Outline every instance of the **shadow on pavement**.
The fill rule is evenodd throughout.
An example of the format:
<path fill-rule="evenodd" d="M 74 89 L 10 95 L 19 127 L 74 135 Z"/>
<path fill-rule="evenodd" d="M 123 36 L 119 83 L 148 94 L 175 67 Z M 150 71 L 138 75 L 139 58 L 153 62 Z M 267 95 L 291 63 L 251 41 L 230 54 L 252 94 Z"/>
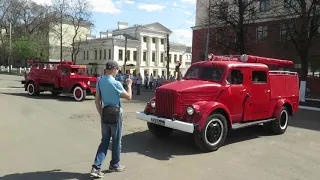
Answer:
<path fill-rule="evenodd" d="M 293 117 L 292 116 L 288 125 L 294 127 L 306 129 L 318 131 L 320 131 L 320 112 L 316 111 L 303 110 L 299 110 Z"/>
<path fill-rule="evenodd" d="M 136 153 L 150 157 L 159 160 L 168 160 L 174 156 L 194 155 L 203 153 L 194 145 L 193 138 L 192 134 L 175 131 L 170 138 L 158 138 L 153 135 L 148 130 L 146 131 L 137 132 L 125 135 L 122 138 L 122 153 Z M 258 138 L 265 136 L 269 136 L 273 135 L 261 126 L 255 126 L 235 131 L 230 131 L 226 139 L 224 146 Z"/>
<path fill-rule="evenodd" d="M 2 92 L 1 94 L 9 95 L 13 96 L 17 96 L 26 98 L 35 99 L 47 99 L 60 101 L 71 102 L 77 102 L 74 98 L 70 96 L 66 96 L 62 95 L 56 96 L 49 94 L 41 94 L 38 96 L 30 96 L 26 93 L 6 93 Z M 89 97 L 87 97 L 85 101 L 92 100 L 94 100 L 93 95 L 91 99 L 90 95 Z"/>
<path fill-rule="evenodd" d="M 91 180 L 96 178 L 90 177 L 90 174 L 86 174 L 71 172 L 61 172 L 60 168 L 59 170 L 43 171 L 33 172 L 23 173 L 19 173 L 7 175 L 0 177 L 1 180 L 65 180 L 69 179 L 86 180 Z"/>

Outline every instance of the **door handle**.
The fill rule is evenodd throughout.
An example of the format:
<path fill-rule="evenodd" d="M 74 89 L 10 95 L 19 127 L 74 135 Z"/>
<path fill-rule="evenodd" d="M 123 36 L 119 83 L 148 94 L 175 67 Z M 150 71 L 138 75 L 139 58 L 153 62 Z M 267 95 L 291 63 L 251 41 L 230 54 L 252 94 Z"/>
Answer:
<path fill-rule="evenodd" d="M 252 97 L 250 93 L 247 93 L 246 95 L 251 98 Z"/>
<path fill-rule="evenodd" d="M 266 94 L 271 92 L 269 91 L 271 90 L 266 90 L 265 92 Z"/>
<path fill-rule="evenodd" d="M 245 93 L 246 91 L 246 89 L 243 89 L 241 92 L 241 94 Z"/>

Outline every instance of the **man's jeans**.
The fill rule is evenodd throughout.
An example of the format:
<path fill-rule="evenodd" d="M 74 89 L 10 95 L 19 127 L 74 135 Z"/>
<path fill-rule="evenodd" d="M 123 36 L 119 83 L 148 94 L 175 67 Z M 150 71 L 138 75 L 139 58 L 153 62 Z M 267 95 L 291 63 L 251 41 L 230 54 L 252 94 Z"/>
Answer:
<path fill-rule="evenodd" d="M 102 123 L 102 121 L 101 120 L 102 136 L 101 142 L 97 151 L 93 166 L 97 169 L 101 169 L 101 166 L 107 154 L 108 149 L 110 141 L 111 136 L 112 138 L 112 158 L 110 162 L 110 166 L 117 167 L 119 167 L 121 148 L 122 128 L 122 113 L 120 113 L 120 118 L 117 124 L 111 125 L 107 125 Z"/>

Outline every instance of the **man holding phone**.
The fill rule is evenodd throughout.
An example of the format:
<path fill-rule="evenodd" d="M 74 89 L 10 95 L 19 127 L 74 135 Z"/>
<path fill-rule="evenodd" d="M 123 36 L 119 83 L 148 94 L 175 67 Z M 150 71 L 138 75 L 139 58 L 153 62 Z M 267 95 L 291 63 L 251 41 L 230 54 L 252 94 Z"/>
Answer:
<path fill-rule="evenodd" d="M 110 162 L 109 169 L 111 171 L 122 172 L 126 167 L 119 165 L 120 159 L 121 150 L 122 128 L 122 109 L 120 101 L 120 98 L 124 98 L 128 100 L 132 100 L 132 81 L 129 76 L 126 80 L 126 83 L 128 87 L 128 92 L 124 89 L 121 83 L 114 78 L 117 73 L 119 69 L 117 61 L 108 61 L 106 65 L 105 75 L 101 77 L 97 83 L 96 88 L 96 96 L 95 103 L 97 110 L 101 117 L 101 121 L 102 137 L 101 142 L 97 151 L 94 162 L 92 166 L 91 175 L 98 178 L 105 176 L 101 171 L 101 166 L 106 156 L 108 149 L 111 136 L 112 138 L 112 158 Z M 105 108 L 109 107 L 120 110 L 118 111 L 114 111 L 107 114 L 108 117 L 117 117 L 116 123 L 109 123 L 105 122 L 107 118 L 104 117 L 105 113 Z M 115 112 L 119 113 L 115 116 Z M 111 113 L 114 116 L 110 116 Z"/>

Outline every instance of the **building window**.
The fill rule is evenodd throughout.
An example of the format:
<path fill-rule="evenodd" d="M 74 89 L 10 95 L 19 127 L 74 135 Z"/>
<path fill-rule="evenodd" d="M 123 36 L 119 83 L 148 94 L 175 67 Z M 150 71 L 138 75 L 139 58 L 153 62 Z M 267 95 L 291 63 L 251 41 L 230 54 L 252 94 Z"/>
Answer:
<path fill-rule="evenodd" d="M 170 53 L 169 55 L 169 62 L 171 63 L 172 62 L 171 55 Z"/>
<path fill-rule="evenodd" d="M 284 8 L 296 8 L 298 4 L 297 0 L 284 0 Z"/>
<path fill-rule="evenodd" d="M 165 72 L 166 71 L 162 70 L 162 76 L 165 76 Z"/>
<path fill-rule="evenodd" d="M 100 48 L 99 54 L 99 58 L 101 61 L 102 57 L 102 50 Z"/>
<path fill-rule="evenodd" d="M 111 60 L 111 49 L 107 50 L 109 51 L 108 55 L 108 59 Z"/>
<path fill-rule="evenodd" d="M 161 44 L 164 44 L 164 39 L 161 39 Z"/>
<path fill-rule="evenodd" d="M 89 51 L 87 51 L 87 60 L 89 60 Z"/>
<path fill-rule="evenodd" d="M 268 28 L 268 26 L 258 26 L 257 29 L 257 41 L 263 41 L 267 40 Z"/>
<path fill-rule="evenodd" d="M 174 58 L 174 62 L 177 62 L 177 55 L 175 53 Z"/>
<path fill-rule="evenodd" d="M 95 60 L 97 60 L 97 50 L 95 50 Z"/>
<path fill-rule="evenodd" d="M 104 49 L 104 59 L 106 59 L 106 49 Z"/>
<path fill-rule="evenodd" d="M 160 59 L 162 63 L 164 60 L 164 55 L 165 54 L 161 53 L 161 58 Z"/>
<path fill-rule="evenodd" d="M 182 55 L 180 55 L 179 58 L 179 62 L 182 61 Z"/>
<path fill-rule="evenodd" d="M 123 50 L 119 49 L 119 60 L 123 60 Z"/>
<path fill-rule="evenodd" d="M 143 37 L 143 42 L 147 42 L 147 37 Z"/>
<path fill-rule="evenodd" d="M 290 32 L 290 30 L 291 26 L 286 24 L 282 24 L 280 28 L 281 41 L 287 41 L 291 39 Z"/>
<path fill-rule="evenodd" d="M 133 54 L 133 60 L 136 61 L 137 59 L 137 51 L 134 51 Z"/>
<path fill-rule="evenodd" d="M 127 59 L 129 62 L 130 58 L 130 50 L 127 50 Z"/>
<path fill-rule="evenodd" d="M 84 51 L 83 54 L 83 60 L 87 59 L 86 58 L 86 51 Z"/>
<path fill-rule="evenodd" d="M 152 38 L 152 43 L 155 43 L 156 41 L 156 39 L 154 38 Z"/>
<path fill-rule="evenodd" d="M 155 52 L 152 52 L 152 61 L 155 62 L 156 57 L 155 56 Z"/>
<path fill-rule="evenodd" d="M 157 74 L 155 70 L 153 70 L 153 75 L 154 77 L 158 75 Z"/>
<path fill-rule="evenodd" d="M 260 12 L 264 12 L 269 10 L 270 8 L 270 0 L 260 0 Z"/>
<path fill-rule="evenodd" d="M 223 19 L 227 17 L 228 15 L 228 7 L 229 3 L 227 2 L 221 2 L 220 6 L 219 7 L 219 12 L 220 18 L 224 18 Z"/>
<path fill-rule="evenodd" d="M 143 61 L 147 61 L 147 52 L 143 52 Z"/>

